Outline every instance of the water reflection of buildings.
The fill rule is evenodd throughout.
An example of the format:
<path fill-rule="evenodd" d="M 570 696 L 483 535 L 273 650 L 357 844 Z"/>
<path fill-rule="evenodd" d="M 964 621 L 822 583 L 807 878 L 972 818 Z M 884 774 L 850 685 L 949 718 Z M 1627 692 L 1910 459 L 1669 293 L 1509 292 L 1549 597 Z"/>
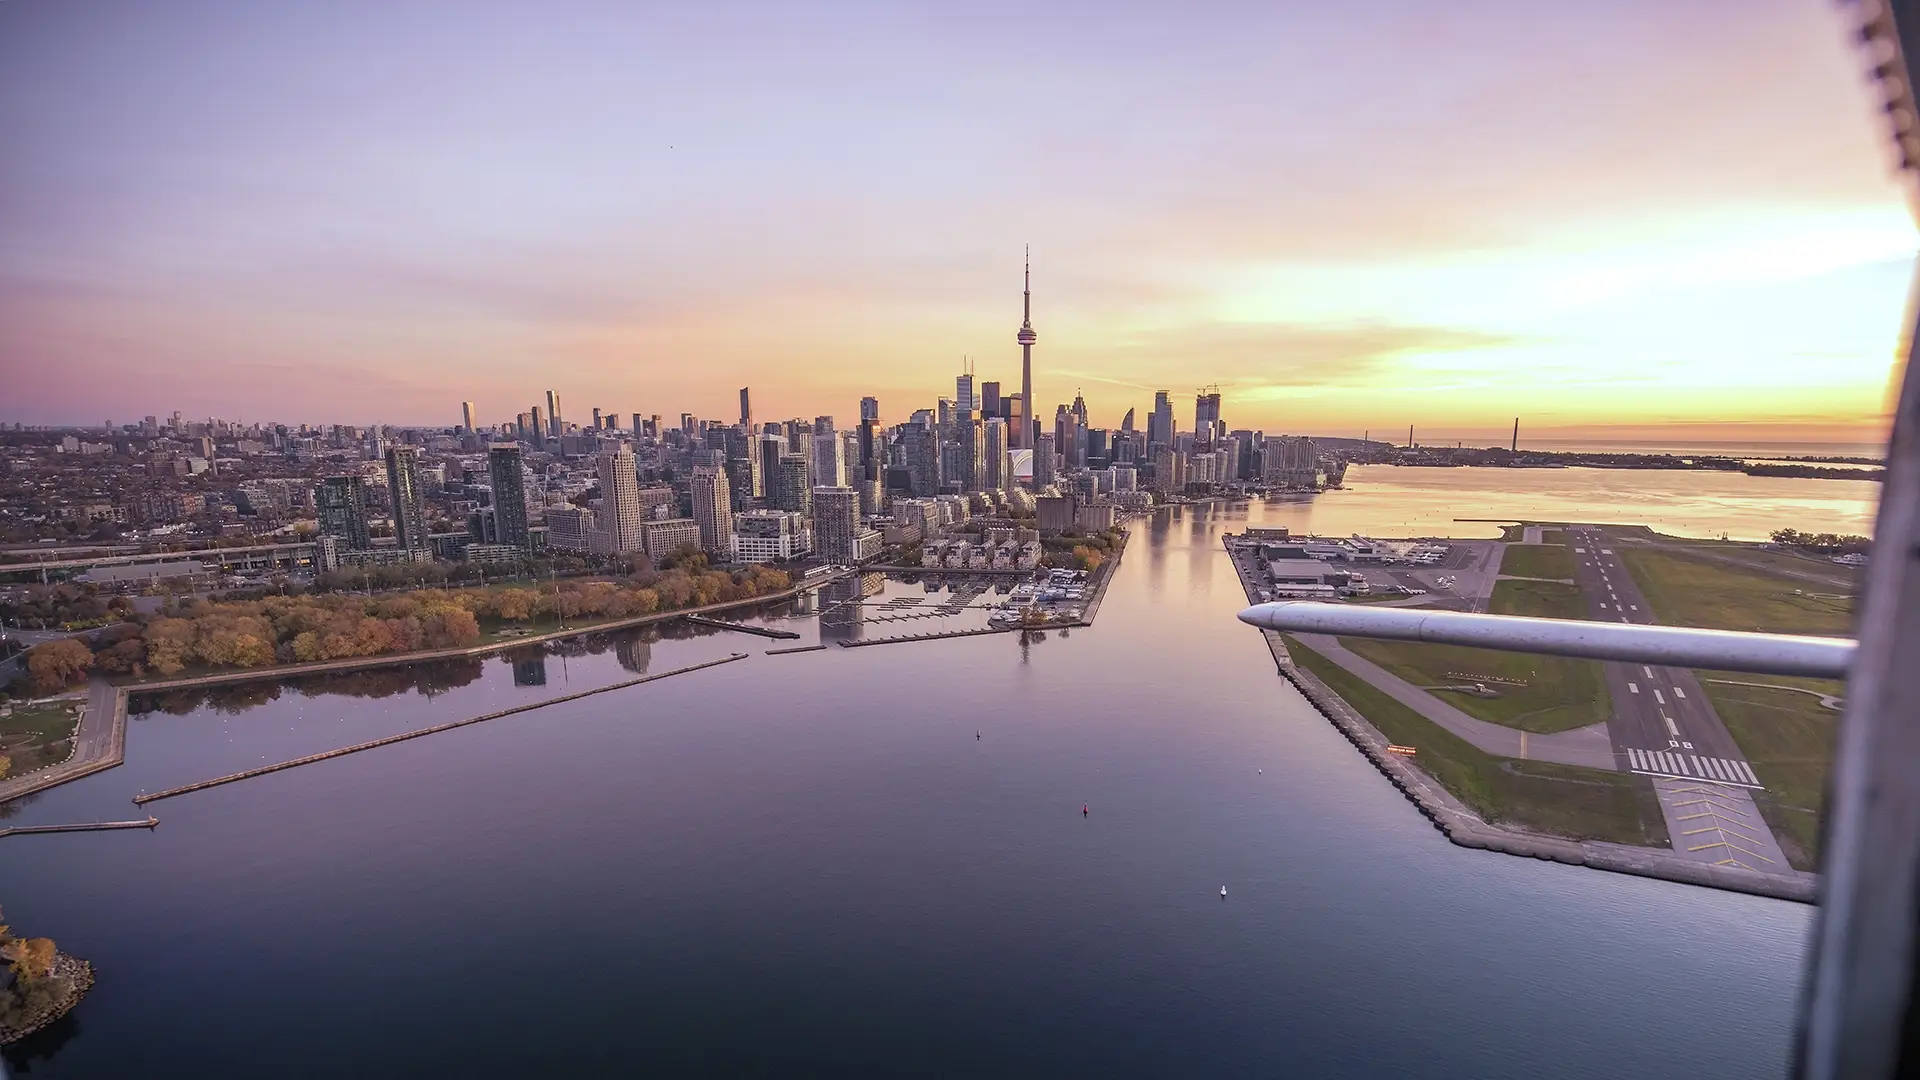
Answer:
<path fill-rule="evenodd" d="M 859 639 L 863 634 L 863 599 L 881 594 L 885 590 L 886 579 L 883 573 L 871 572 L 832 581 L 818 591 L 820 608 L 820 637 L 823 642 Z"/>
<path fill-rule="evenodd" d="M 651 641 L 644 631 L 631 633 L 620 638 L 615 642 L 615 651 L 618 662 L 622 668 L 637 675 L 643 675 L 647 673 L 651 658 Z"/>
<path fill-rule="evenodd" d="M 535 650 L 530 654 L 517 655 L 512 658 L 513 677 L 515 686 L 543 686 L 547 684 L 546 656 L 544 652 Z"/>

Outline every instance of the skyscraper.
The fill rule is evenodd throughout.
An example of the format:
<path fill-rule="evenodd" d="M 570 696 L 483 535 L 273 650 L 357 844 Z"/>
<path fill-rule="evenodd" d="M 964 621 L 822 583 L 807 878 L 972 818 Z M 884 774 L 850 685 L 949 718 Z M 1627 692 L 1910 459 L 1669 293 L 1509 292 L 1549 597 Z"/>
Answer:
<path fill-rule="evenodd" d="M 603 428 L 602 410 L 597 407 L 592 410 L 592 429 L 597 432 Z M 556 438 L 559 433 L 555 432 Z"/>
<path fill-rule="evenodd" d="M 730 553 L 734 526 L 731 505 L 732 500 L 728 476 L 723 470 L 709 466 L 694 468 L 691 479 L 693 519 L 699 527 L 701 547 L 711 553 Z"/>
<path fill-rule="evenodd" d="M 417 450 L 412 447 L 395 445 L 389 448 L 386 455 L 389 492 L 392 505 L 392 512 L 398 547 L 411 553 L 416 560 L 424 560 L 430 547 L 425 517 Z"/>
<path fill-rule="evenodd" d="M 1148 418 L 1147 442 L 1150 454 L 1155 447 L 1164 445 L 1169 446 L 1173 444 L 1174 432 L 1173 414 L 1170 397 L 1167 391 L 1156 391 L 1153 411 Z"/>
<path fill-rule="evenodd" d="M 1056 453 L 1054 436 L 1049 433 L 1041 433 L 1037 438 L 1032 457 L 1032 485 L 1036 491 L 1054 483 L 1056 472 Z"/>
<path fill-rule="evenodd" d="M 939 492 L 943 479 L 941 469 L 939 442 L 936 429 L 929 423 L 907 423 L 902 434 L 910 494 L 919 497 L 929 497 Z"/>
<path fill-rule="evenodd" d="M 880 415 L 877 398 L 870 396 L 862 398 L 860 404 L 860 420 L 865 421 L 879 421 Z"/>
<path fill-rule="evenodd" d="M 812 478 L 816 487 L 838 487 L 847 485 L 847 473 L 844 455 L 844 444 L 839 434 L 831 428 L 831 418 L 822 418 L 828 421 L 827 431 L 820 432 L 816 421 L 816 431 L 812 438 Z"/>
<path fill-rule="evenodd" d="M 504 545 L 530 549 L 531 537 L 523 474 L 523 457 L 521 448 L 516 444 L 494 445 L 489 452 L 489 472 L 492 485 L 492 498 L 497 542 Z"/>
<path fill-rule="evenodd" d="M 978 408 L 974 393 L 974 376 L 969 372 L 956 377 L 956 393 L 954 401 L 954 408 L 963 413 L 970 413 Z"/>
<path fill-rule="evenodd" d="M 806 513 L 810 511 L 812 486 L 810 479 L 810 468 L 807 456 L 796 454 L 782 454 L 779 458 L 769 498 L 772 508 Z"/>
<path fill-rule="evenodd" d="M 530 419 L 529 427 L 535 447 L 539 449 L 544 449 L 548 438 L 549 426 L 540 406 L 536 405 L 531 407 L 529 415 Z"/>
<path fill-rule="evenodd" d="M 1122 433 L 1130 435 L 1134 433 L 1135 427 L 1135 410 L 1131 406 L 1127 411 L 1123 419 L 1120 429 Z"/>
<path fill-rule="evenodd" d="M 639 499 L 636 463 L 629 447 L 623 444 L 615 450 L 600 454 L 596 462 L 602 500 L 598 521 L 604 535 L 603 546 L 608 553 L 618 554 L 640 551 L 642 544 L 641 532 L 644 515 Z"/>
<path fill-rule="evenodd" d="M 822 486 L 812 489 L 812 526 L 814 551 L 830 563 L 850 565 L 858 561 L 856 538 L 859 532 L 858 497 L 854 489 L 842 486 Z"/>
<path fill-rule="evenodd" d="M 1208 387 L 1201 390 L 1196 397 L 1196 406 L 1195 435 L 1197 440 L 1208 444 L 1225 432 L 1220 417 L 1221 395 L 1217 387 Z"/>
<path fill-rule="evenodd" d="M 563 433 L 563 428 L 560 403 L 556 390 L 548 389 L 546 393 L 546 406 L 548 421 L 547 434 L 554 438 L 560 437 Z"/>
<path fill-rule="evenodd" d="M 469 434 L 475 432 L 475 406 L 473 401 L 464 401 L 462 405 L 463 428 L 465 433 Z"/>
<path fill-rule="evenodd" d="M 1031 350 L 1038 337 L 1031 325 L 1030 274 L 1030 247 L 1023 275 L 1023 322 L 1016 336 L 1022 350 L 1022 389 L 1021 398 L 1029 414 L 1029 419 L 1022 423 L 1017 446 L 1023 448 L 1034 446 L 1037 432 L 1037 417 L 1030 415 L 1037 411 L 1032 408 L 1033 396 L 1031 362 Z"/>
<path fill-rule="evenodd" d="M 749 388 L 743 387 L 739 389 L 740 407 L 740 424 L 750 432 L 752 431 L 752 413 L 750 403 L 750 395 Z"/>
<path fill-rule="evenodd" d="M 983 481 L 984 489 L 991 491 L 1003 491 L 1011 485 L 1011 471 L 1008 459 L 1005 421 L 996 416 L 983 421 L 983 443 L 985 462 Z"/>
<path fill-rule="evenodd" d="M 986 458 L 983 421 L 969 417 L 958 420 L 954 427 L 954 435 L 958 448 L 959 473 L 964 493 L 986 490 L 988 465 Z"/>
<path fill-rule="evenodd" d="M 980 385 L 980 397 L 979 408 L 983 419 L 1002 416 L 1001 388 L 999 381 L 988 381 Z"/>
<path fill-rule="evenodd" d="M 363 476 L 355 475 L 323 477 L 315 492 L 319 534 L 337 538 L 346 550 L 365 550 L 371 546 L 370 532 L 366 515 L 366 502 Z"/>
<path fill-rule="evenodd" d="M 758 484 L 757 497 L 771 501 L 777 481 L 780 457 L 785 453 L 786 445 L 783 437 L 771 434 L 762 434 L 755 439 L 754 450 L 755 465 L 758 472 Z"/>

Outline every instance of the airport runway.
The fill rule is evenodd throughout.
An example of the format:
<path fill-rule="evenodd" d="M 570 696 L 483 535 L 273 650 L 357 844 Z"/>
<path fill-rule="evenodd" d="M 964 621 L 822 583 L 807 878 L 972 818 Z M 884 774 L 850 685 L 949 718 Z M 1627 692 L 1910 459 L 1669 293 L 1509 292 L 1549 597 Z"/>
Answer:
<path fill-rule="evenodd" d="M 1675 852 L 1704 861 L 1778 872 L 1787 869 L 1786 859 L 1753 802 L 1752 792 L 1763 787 L 1692 673 L 1689 669 L 1610 662 L 1603 665 L 1613 711 L 1608 727 L 1620 769 L 1654 777 Z M 1658 621 L 1606 534 L 1591 526 L 1572 526 L 1566 531 L 1578 584 L 1587 603 L 1587 617 L 1596 621 L 1653 624 Z"/>

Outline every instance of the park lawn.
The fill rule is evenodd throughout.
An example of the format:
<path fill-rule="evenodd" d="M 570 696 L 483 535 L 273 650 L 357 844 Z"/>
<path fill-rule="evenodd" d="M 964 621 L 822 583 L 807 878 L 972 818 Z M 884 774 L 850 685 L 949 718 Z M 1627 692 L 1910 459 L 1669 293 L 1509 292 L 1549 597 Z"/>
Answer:
<path fill-rule="evenodd" d="M 1758 806 L 1796 869 L 1816 870 L 1826 787 L 1837 740 L 1840 713 L 1822 706 L 1818 697 L 1792 690 L 1730 685 L 1724 680 L 1799 688 L 1836 696 L 1843 695 L 1844 685 L 1837 681 L 1781 676 L 1697 671 L 1705 691 L 1766 790 L 1754 793 Z"/>
<path fill-rule="evenodd" d="M 1663 818 L 1650 781 L 1634 775 L 1541 762 L 1513 760 L 1486 754 L 1290 637 L 1286 641 L 1296 663 L 1316 675 L 1395 744 L 1415 747 L 1414 763 L 1487 821 L 1580 840 L 1591 839 L 1639 846 L 1664 847 L 1669 844 Z"/>
<path fill-rule="evenodd" d="M 1419 687 L 1480 683 L 1499 692 L 1497 697 L 1487 698 L 1464 692 L 1441 691 L 1435 696 L 1477 718 L 1534 733 L 1553 733 L 1607 721 L 1611 715 L 1611 703 L 1599 662 L 1448 645 L 1350 638 L 1341 639 L 1345 647 Z M 1577 586 L 1554 582 L 1505 580 L 1497 582 L 1490 607 L 1495 613 L 1556 618 L 1576 617 L 1584 611 Z"/>
<path fill-rule="evenodd" d="M 79 718 L 79 701 L 64 700 L 29 706 L 13 705 L 9 716 L 0 717 L 0 753 L 12 761 L 6 776 L 17 776 L 65 760 L 69 753 Z"/>
<path fill-rule="evenodd" d="M 1669 551 L 1627 548 L 1621 554 L 1659 620 L 1667 624 L 1735 630 L 1841 636 L 1850 632 L 1853 621 L 1853 601 L 1837 598 L 1817 583 L 1691 558 Z"/>
<path fill-rule="evenodd" d="M 1563 580 L 1572 580 L 1576 569 L 1567 546 L 1543 544 L 1538 545 L 1510 544 L 1505 549 L 1499 573 L 1518 577 Z"/>

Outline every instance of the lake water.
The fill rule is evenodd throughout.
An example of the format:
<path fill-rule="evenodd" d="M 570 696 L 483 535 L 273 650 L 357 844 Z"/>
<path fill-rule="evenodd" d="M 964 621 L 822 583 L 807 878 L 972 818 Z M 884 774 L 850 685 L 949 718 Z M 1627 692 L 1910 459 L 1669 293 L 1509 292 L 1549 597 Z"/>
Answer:
<path fill-rule="evenodd" d="M 922 633 L 940 620 L 878 621 L 890 596 L 943 600 L 906 584 L 817 617 L 775 619 L 806 638 L 604 636 L 552 652 L 166 700 L 131 721 L 127 764 L 14 807 L 13 824 L 138 817 L 132 793 L 744 651 L 747 660 L 153 804 L 159 830 L 0 839 L 0 894 L 10 923 L 95 962 L 99 985 L 74 1016 L 6 1056 L 20 1077 L 496 1077 L 637 1075 L 1734 1077 L 1782 1076 L 1811 908 L 1452 847 L 1278 676 L 1258 635 L 1232 618 L 1243 602 L 1219 535 L 1252 522 L 1393 533 L 1392 520 L 1439 521 L 1440 509 L 1381 507 L 1366 491 L 1438 500 L 1428 479 L 1491 476 L 1519 485 L 1567 473 L 1367 469 L 1367 484 L 1313 503 L 1182 508 L 1140 523 L 1095 625 L 1024 645 L 1011 635 L 767 657 L 765 648 L 836 637 Z M 1548 490 L 1505 489 L 1512 500 L 1546 500 Z"/>

